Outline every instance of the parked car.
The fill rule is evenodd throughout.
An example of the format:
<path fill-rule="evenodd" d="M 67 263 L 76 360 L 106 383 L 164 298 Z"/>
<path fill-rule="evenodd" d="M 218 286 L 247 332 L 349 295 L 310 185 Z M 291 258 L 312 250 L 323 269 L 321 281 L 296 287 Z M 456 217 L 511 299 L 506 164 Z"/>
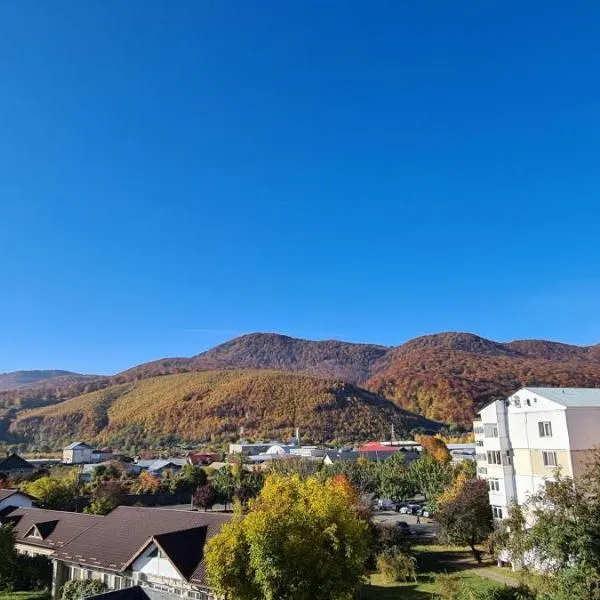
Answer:
<path fill-rule="evenodd" d="M 417 504 L 409 504 L 408 506 L 409 510 L 409 514 L 417 515 L 420 510 L 422 509 L 421 505 Z"/>
<path fill-rule="evenodd" d="M 401 512 L 401 510 L 402 508 L 407 506 L 407 504 L 402 502 L 396 504 L 395 509 L 396 512 Z"/>
<path fill-rule="evenodd" d="M 390 499 L 386 498 L 382 498 L 377 501 L 377 508 L 380 510 L 396 510 L 396 503 L 394 502 Z"/>
<path fill-rule="evenodd" d="M 427 507 L 423 507 L 417 514 L 420 516 L 428 518 L 431 516 L 431 512 L 430 511 Z"/>
<path fill-rule="evenodd" d="M 406 535 L 410 535 L 413 533 L 412 532 L 407 522 L 403 521 L 398 521 L 397 523 L 397 527 Z"/>

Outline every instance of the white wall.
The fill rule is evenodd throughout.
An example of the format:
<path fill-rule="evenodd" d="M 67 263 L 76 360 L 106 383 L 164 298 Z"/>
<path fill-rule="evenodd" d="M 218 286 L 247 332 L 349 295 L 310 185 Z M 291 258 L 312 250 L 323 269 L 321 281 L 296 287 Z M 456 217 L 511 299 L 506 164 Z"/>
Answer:
<path fill-rule="evenodd" d="M 132 564 L 132 571 L 142 573 L 146 575 L 151 575 L 179 580 L 183 579 L 181 577 L 168 558 L 163 553 L 162 557 L 149 557 L 156 547 L 154 544 L 151 544 L 137 560 Z"/>

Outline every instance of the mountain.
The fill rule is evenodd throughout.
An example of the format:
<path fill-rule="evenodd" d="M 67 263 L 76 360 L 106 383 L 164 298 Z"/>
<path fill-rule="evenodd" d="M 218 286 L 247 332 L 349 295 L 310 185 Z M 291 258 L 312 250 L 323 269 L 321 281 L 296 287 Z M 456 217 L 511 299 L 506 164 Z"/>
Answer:
<path fill-rule="evenodd" d="M 392 423 L 396 431 L 406 433 L 416 428 L 436 431 L 439 425 L 402 409 L 380 396 L 344 381 L 286 372 L 265 370 L 228 370 L 173 374 L 114 385 L 73 398 L 57 404 L 20 413 L 10 427 L 11 434 L 30 444 L 56 446 L 74 439 L 83 439 L 125 446 L 140 446 L 164 443 L 170 440 L 198 443 L 212 439 L 219 441 L 236 438 L 242 426 L 246 435 L 282 438 L 290 437 L 295 426 L 300 427 L 304 441 L 326 442 L 331 440 L 350 441 L 389 436 Z"/>
<path fill-rule="evenodd" d="M 140 365 L 110 377 L 63 381 L 60 377 L 0 393 L 0 440 L 2 436 L 2 417 L 5 427 L 21 414 L 25 408 L 53 405 L 86 393 L 173 374 L 254 370 L 274 370 L 348 382 L 392 401 L 400 407 L 435 421 L 468 428 L 478 409 L 495 399 L 506 396 L 523 386 L 549 386 L 600 387 L 600 345 L 584 347 L 540 340 L 519 340 L 506 343 L 494 341 L 469 333 L 448 332 L 418 337 L 396 347 L 331 341 L 310 341 L 269 333 L 257 333 L 241 336 L 193 357 L 167 358 Z"/>
<path fill-rule="evenodd" d="M 364 383 L 365 387 L 392 400 L 402 407 L 435 420 L 469 426 L 477 410 L 495 399 L 506 396 L 524 386 L 600 387 L 600 346 L 580 347 L 550 342 L 529 340 L 506 343 L 498 343 L 472 334 L 445 333 L 417 338 L 393 349 L 379 362 L 370 378 Z"/>
<path fill-rule="evenodd" d="M 371 374 L 374 364 L 388 353 L 391 348 L 375 345 L 342 342 L 333 340 L 325 341 L 309 341 L 271 333 L 254 333 L 238 337 L 191 358 L 174 358 L 155 361 L 135 367 L 116 376 L 116 381 L 122 381 L 170 373 L 222 369 L 274 369 L 292 372 L 298 372 L 335 378 L 354 383 L 366 381 Z"/>
<path fill-rule="evenodd" d="M 3 373 L 0 374 L 0 391 L 17 389 L 28 385 L 55 380 L 63 381 L 87 378 L 95 376 L 89 376 L 62 370 L 29 370 L 27 371 L 18 371 Z"/>

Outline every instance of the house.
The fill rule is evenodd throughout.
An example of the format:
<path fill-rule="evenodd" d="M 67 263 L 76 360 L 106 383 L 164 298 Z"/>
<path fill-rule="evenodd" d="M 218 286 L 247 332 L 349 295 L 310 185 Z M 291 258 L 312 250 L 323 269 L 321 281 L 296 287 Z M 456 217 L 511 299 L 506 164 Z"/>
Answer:
<path fill-rule="evenodd" d="M 33 498 L 30 496 L 16 489 L 0 489 L 0 515 L 5 513 L 7 509 L 19 507 L 31 507 L 33 503 Z"/>
<path fill-rule="evenodd" d="M 142 471 L 147 471 L 158 477 L 162 477 L 168 470 L 172 475 L 176 474 L 187 464 L 192 464 L 188 457 L 184 458 L 173 458 L 161 459 L 139 460 L 133 465 L 136 466 Z"/>
<path fill-rule="evenodd" d="M 237 443 L 229 443 L 229 454 L 244 454 L 250 456 L 252 456 L 267 452 L 268 449 L 278 442 L 272 442 L 250 443 L 241 442 Z"/>
<path fill-rule="evenodd" d="M 25 475 L 33 473 L 35 470 L 35 466 L 14 453 L 0 461 L 0 478 L 8 477 L 16 475 Z"/>
<path fill-rule="evenodd" d="M 97 449 L 93 449 L 91 455 L 91 463 L 101 463 L 110 461 L 114 458 L 114 454 L 112 449 L 108 447 Z"/>
<path fill-rule="evenodd" d="M 108 462 L 84 464 L 81 467 L 80 480 L 87 482 L 92 481 L 96 470 L 100 467 L 115 467 L 124 473 L 136 476 L 143 470 L 138 465 L 128 462 L 113 460 L 109 460 Z"/>
<path fill-rule="evenodd" d="M 53 588 L 55 592 L 68 580 L 86 580 L 93 579 L 103 581 L 110 591 L 137 586 L 152 592 L 161 592 L 162 598 L 190 598 L 196 600 L 214 600 L 214 596 L 206 580 L 204 557 L 204 545 L 231 517 L 226 514 L 120 506 L 85 530 L 67 543 L 55 549 L 52 557 L 55 563 Z"/>
<path fill-rule="evenodd" d="M 480 419 L 474 422 L 477 470 L 478 475 L 488 481 L 490 501 L 494 517 L 500 519 L 505 518 L 512 501 L 523 505 L 529 496 L 538 492 L 545 482 L 553 480 L 558 469 L 563 476 L 572 477 L 575 481 L 583 475 L 592 451 L 600 442 L 600 389 L 580 388 L 546 388 L 528 387 L 520 390 L 507 399 L 499 399 L 479 411 Z"/>
<path fill-rule="evenodd" d="M 19 553 L 31 556 L 40 555 L 51 557 L 57 549 L 62 547 L 98 522 L 102 517 L 80 513 L 33 508 L 29 507 L 7 509 L 0 520 L 2 524 L 12 524 L 15 534 L 15 548 Z"/>
<path fill-rule="evenodd" d="M 83 442 L 74 442 L 64 448 L 63 449 L 63 464 L 76 464 L 93 463 L 92 456 L 93 451 L 92 447 Z"/>
<path fill-rule="evenodd" d="M 209 465 L 213 463 L 221 460 L 221 456 L 219 453 L 203 452 L 193 452 L 188 455 L 188 457 L 191 463 L 195 466 Z"/>
<path fill-rule="evenodd" d="M 420 445 L 415 442 L 403 442 L 385 443 L 377 441 L 371 441 L 360 446 L 357 450 L 360 457 L 376 461 L 383 461 L 400 451 L 404 457 L 404 461 L 408 463 L 419 458 Z"/>
<path fill-rule="evenodd" d="M 455 464 L 465 461 L 475 461 L 476 449 L 475 443 L 457 443 L 453 444 L 447 444 L 447 448 L 450 454 L 452 462 Z"/>

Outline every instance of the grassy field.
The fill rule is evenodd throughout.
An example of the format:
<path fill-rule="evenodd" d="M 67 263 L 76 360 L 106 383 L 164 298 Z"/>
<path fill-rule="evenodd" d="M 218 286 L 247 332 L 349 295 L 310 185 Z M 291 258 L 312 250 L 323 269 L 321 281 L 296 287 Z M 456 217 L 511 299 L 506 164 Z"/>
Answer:
<path fill-rule="evenodd" d="M 51 596 L 49 592 L 45 591 L 35 591 L 13 592 L 4 592 L 0 591 L 0 600 L 50 600 Z"/>
<path fill-rule="evenodd" d="M 490 566 L 479 567 L 468 549 L 436 545 L 427 545 L 413 547 L 415 556 L 417 560 L 418 578 L 417 582 L 388 584 L 379 574 L 370 575 L 370 585 L 365 585 L 361 591 L 359 598 L 363 600 L 432 600 L 436 598 L 437 586 L 435 580 L 436 576 L 441 573 L 452 573 L 464 580 L 473 590 L 480 591 L 501 587 L 503 585 L 490 580 L 483 575 Z"/>

